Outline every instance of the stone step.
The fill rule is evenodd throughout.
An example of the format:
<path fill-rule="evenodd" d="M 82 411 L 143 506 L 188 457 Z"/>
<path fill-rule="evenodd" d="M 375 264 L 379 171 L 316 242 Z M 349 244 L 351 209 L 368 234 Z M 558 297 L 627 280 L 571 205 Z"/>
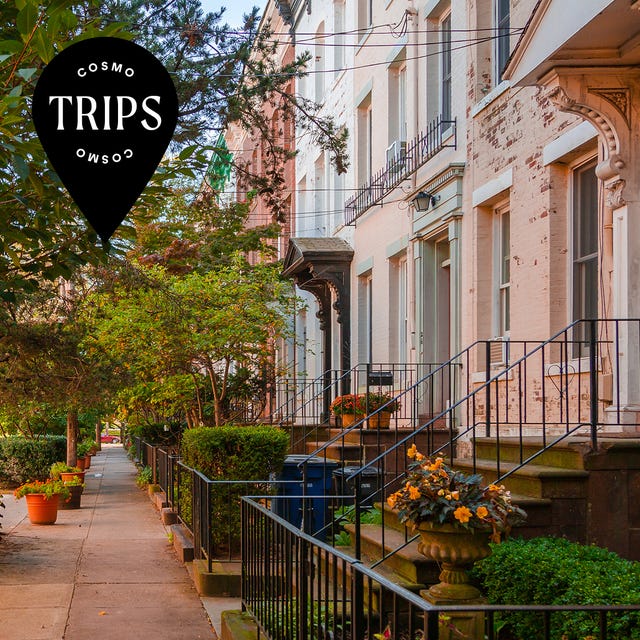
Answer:
<path fill-rule="evenodd" d="M 532 462 L 538 465 L 570 469 L 584 470 L 584 458 L 585 448 L 583 440 L 577 440 L 568 439 L 560 442 L 536 457 Z M 538 453 L 545 446 L 541 437 L 502 437 L 499 442 L 500 458 L 501 462 L 508 462 L 519 463 Z M 496 460 L 498 447 L 496 438 L 478 437 L 475 441 L 476 454 L 478 458 Z"/>
<path fill-rule="evenodd" d="M 551 466 L 528 463 L 516 471 L 502 482 L 512 493 L 538 498 L 586 498 L 588 472 L 580 469 L 567 469 Z M 495 460 L 477 459 L 475 472 L 483 476 L 483 484 L 488 484 L 495 481 L 497 477 Z M 473 473 L 473 459 L 456 458 L 454 465 L 455 469 L 468 473 Z M 500 470 L 502 474 L 518 467 L 517 463 L 501 461 Z"/>
<path fill-rule="evenodd" d="M 361 556 L 370 565 L 379 561 L 383 555 L 395 551 L 392 555 L 377 566 L 376 571 L 380 566 L 395 574 L 410 584 L 435 584 L 438 580 L 439 570 L 435 562 L 429 560 L 419 552 L 417 539 L 405 545 L 407 541 L 405 533 L 393 528 L 384 528 L 380 525 L 368 524 L 360 524 L 361 538 Z M 344 526 L 354 539 L 355 524 L 348 524 Z"/>
<path fill-rule="evenodd" d="M 359 464 L 362 449 L 359 445 L 353 444 L 342 444 L 339 442 L 330 445 L 321 453 L 322 457 L 342 463 L 350 463 L 354 461 Z M 306 454 L 313 454 L 318 448 L 315 442 L 305 444 Z"/>

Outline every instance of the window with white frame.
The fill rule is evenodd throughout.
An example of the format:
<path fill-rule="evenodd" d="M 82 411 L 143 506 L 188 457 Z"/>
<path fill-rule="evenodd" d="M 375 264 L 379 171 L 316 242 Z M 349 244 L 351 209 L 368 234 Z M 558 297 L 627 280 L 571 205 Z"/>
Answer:
<path fill-rule="evenodd" d="M 572 320 L 598 318 L 598 180 L 595 172 L 596 159 L 575 167 L 572 173 L 572 290 Z"/>
<path fill-rule="evenodd" d="M 358 0 L 358 31 L 365 31 L 371 27 L 373 23 L 373 0 Z"/>
<path fill-rule="evenodd" d="M 407 72 L 406 63 L 401 59 L 389 67 L 388 80 L 388 90 L 389 110 L 388 141 L 390 146 L 397 142 L 395 152 L 396 156 L 400 155 L 400 143 L 407 141 Z M 403 50 L 401 58 L 404 58 L 405 54 Z"/>
<path fill-rule="evenodd" d="M 510 242 L 510 214 L 507 206 L 496 209 L 494 221 L 494 246 L 495 274 L 494 278 L 495 286 L 495 305 L 496 313 L 494 325 L 497 336 L 508 337 L 510 329 L 510 261 L 511 257 Z"/>
<path fill-rule="evenodd" d="M 334 0 L 334 21 L 334 35 L 333 39 L 334 69 L 337 75 L 344 66 L 345 62 L 344 54 L 345 50 L 345 4 L 344 0 Z"/>
<path fill-rule="evenodd" d="M 440 78 L 441 76 L 440 89 L 440 114 L 443 121 L 448 121 L 452 120 L 452 65 L 451 42 L 451 12 L 441 20 L 440 25 L 441 61 Z"/>
<path fill-rule="evenodd" d="M 315 48 L 314 54 L 315 60 L 314 70 L 315 90 L 315 102 L 321 105 L 324 101 L 325 85 L 325 76 L 324 72 L 325 68 L 325 58 L 326 42 L 324 36 L 324 22 L 322 22 L 316 31 Z"/>
<path fill-rule="evenodd" d="M 407 273 L 407 261 L 405 255 L 397 261 L 397 358 L 399 362 L 403 362 L 407 361 L 408 312 Z"/>
<path fill-rule="evenodd" d="M 502 81 L 502 74 L 510 55 L 510 0 L 494 0 L 494 25 L 495 29 L 494 62 L 494 76 L 496 85 Z"/>
<path fill-rule="evenodd" d="M 373 299 L 372 276 L 371 272 L 361 275 L 358 279 L 358 354 L 360 363 L 370 363 L 372 360 L 372 350 L 373 338 L 372 334 L 373 314 Z"/>
<path fill-rule="evenodd" d="M 371 93 L 359 104 L 357 116 L 358 120 L 357 125 L 357 170 L 358 184 L 364 184 L 371 177 L 373 161 L 372 153 L 373 123 L 371 101 Z"/>

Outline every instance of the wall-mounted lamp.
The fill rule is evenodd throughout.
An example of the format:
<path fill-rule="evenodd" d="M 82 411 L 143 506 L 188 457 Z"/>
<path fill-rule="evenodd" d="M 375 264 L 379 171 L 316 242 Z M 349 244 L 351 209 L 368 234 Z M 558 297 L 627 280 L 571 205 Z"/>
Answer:
<path fill-rule="evenodd" d="M 426 212 L 430 207 L 434 207 L 436 203 L 441 197 L 438 195 L 434 195 L 430 193 L 423 191 L 419 191 L 415 196 L 412 201 L 413 204 L 416 210 L 420 212 Z"/>

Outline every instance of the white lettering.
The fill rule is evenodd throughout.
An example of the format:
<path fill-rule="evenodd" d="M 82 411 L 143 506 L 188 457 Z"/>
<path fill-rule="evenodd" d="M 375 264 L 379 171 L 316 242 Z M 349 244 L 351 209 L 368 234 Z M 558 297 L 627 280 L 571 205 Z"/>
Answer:
<path fill-rule="evenodd" d="M 125 75 L 130 78 L 133 77 L 134 73 L 134 70 L 131 68 L 127 68 L 125 71 Z"/>
<path fill-rule="evenodd" d="M 106 61 L 102 61 L 101 66 L 102 71 L 107 71 L 108 69 L 108 62 Z"/>
<path fill-rule="evenodd" d="M 49 96 L 49 104 L 57 100 L 58 115 L 57 124 L 57 130 L 64 130 L 64 123 L 63 110 L 64 112 L 63 104 L 65 100 L 69 100 L 73 104 L 73 100 L 72 96 Z"/>
<path fill-rule="evenodd" d="M 133 151 L 130 149 L 126 149 L 125 148 L 124 153 L 125 158 L 131 158 L 133 155 Z"/>
<path fill-rule="evenodd" d="M 97 71 L 98 69 L 98 65 L 95 63 L 90 63 L 88 66 L 88 70 L 93 73 Z"/>
<path fill-rule="evenodd" d="M 123 121 L 127 118 L 129 118 L 135 114 L 137 109 L 137 105 L 136 100 L 129 96 L 117 96 L 117 130 L 124 130 Z M 131 108 L 128 114 L 124 112 L 124 106 L 125 100 L 128 101 Z"/>
<path fill-rule="evenodd" d="M 146 118 L 141 121 L 142 126 L 146 129 L 150 131 L 156 130 L 161 126 L 162 122 L 161 116 L 155 111 L 149 108 L 147 103 L 151 100 L 155 101 L 159 105 L 161 100 L 160 96 L 149 96 L 143 100 L 142 105 L 142 110 L 153 118 L 156 122 L 155 126 L 150 126 L 148 123 Z"/>
<path fill-rule="evenodd" d="M 112 161 L 116 163 L 119 163 L 121 160 L 121 155 L 117 153 L 114 153 L 112 157 Z"/>
<path fill-rule="evenodd" d="M 94 153 L 89 152 L 88 161 L 91 162 L 97 163 L 99 159 L 99 155 Z"/>
<path fill-rule="evenodd" d="M 78 69 L 77 74 L 80 77 L 85 77 L 86 75 L 86 70 L 82 67 Z"/>
<path fill-rule="evenodd" d="M 95 113 L 97 106 L 96 100 L 90 96 L 77 96 L 77 123 L 76 130 L 83 130 L 83 125 L 82 120 L 86 117 L 89 121 L 92 129 L 97 131 L 98 127 L 93 114 Z M 85 112 L 83 109 L 83 102 L 89 102 L 89 110 Z"/>
<path fill-rule="evenodd" d="M 113 62 L 111 68 L 112 71 L 117 73 L 121 73 L 122 71 L 122 63 L 117 63 Z"/>
<path fill-rule="evenodd" d="M 102 155 L 102 162 L 103 164 L 107 164 L 109 163 L 109 159 L 108 155 Z"/>
<path fill-rule="evenodd" d="M 78 158 L 84 158 L 86 154 L 86 152 L 84 149 L 80 148 L 78 150 L 77 148 L 76 154 Z"/>

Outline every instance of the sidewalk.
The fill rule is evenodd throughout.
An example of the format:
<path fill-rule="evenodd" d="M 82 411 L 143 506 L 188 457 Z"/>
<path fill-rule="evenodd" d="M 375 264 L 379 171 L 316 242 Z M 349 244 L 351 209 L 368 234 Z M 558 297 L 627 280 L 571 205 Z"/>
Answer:
<path fill-rule="evenodd" d="M 117 638 L 123 640 L 157 637 L 166 640 L 184 640 L 215 639 L 216 635 L 185 567 L 178 561 L 161 521 L 146 495 L 134 483 L 136 471 L 120 445 L 103 445 L 103 451 L 92 458 L 91 469 L 87 472 L 81 510 L 60 510 L 54 526 L 31 525 L 26 515 L 25 500 L 15 501 L 12 495 L 5 493 L 0 554 L 0 638 L 10 640 L 76 640 Z M 238 608 L 238 600 L 212 601 L 214 623 L 216 610 Z"/>

